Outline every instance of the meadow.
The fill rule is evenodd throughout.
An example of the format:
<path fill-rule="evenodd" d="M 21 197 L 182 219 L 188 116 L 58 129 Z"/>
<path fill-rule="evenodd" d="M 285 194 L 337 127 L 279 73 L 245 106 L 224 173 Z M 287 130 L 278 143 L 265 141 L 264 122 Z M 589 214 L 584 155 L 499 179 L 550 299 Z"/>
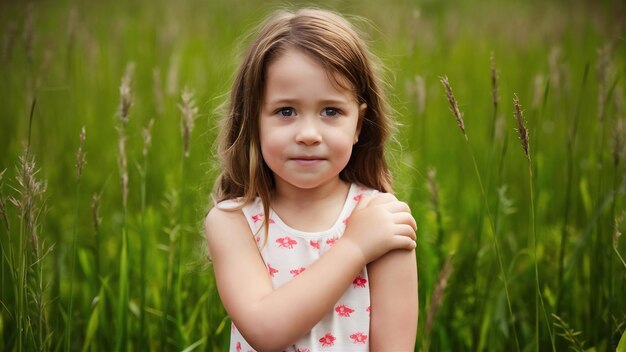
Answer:
<path fill-rule="evenodd" d="M 276 7 L 313 5 L 356 16 L 353 20 L 384 64 L 387 92 L 399 126 L 389 148 L 396 195 L 409 203 L 417 220 L 420 313 L 416 351 L 626 351 L 626 239 L 620 237 L 626 230 L 626 82 L 626 5 L 620 0 L 582 1 L 413 0 L 293 2 L 117 0 L 109 1 L 0 1 L 1 58 L 0 73 L 0 351 L 227 351 L 231 323 L 219 301 L 202 234 L 202 220 L 211 204 L 212 183 L 219 171 L 214 150 L 219 120 L 246 36 L 263 17 Z"/>

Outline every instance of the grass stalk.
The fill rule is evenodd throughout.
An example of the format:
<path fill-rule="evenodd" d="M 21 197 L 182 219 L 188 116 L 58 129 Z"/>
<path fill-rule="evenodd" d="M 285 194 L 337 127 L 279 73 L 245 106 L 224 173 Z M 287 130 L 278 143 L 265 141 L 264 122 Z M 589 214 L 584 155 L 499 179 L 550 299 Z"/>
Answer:
<path fill-rule="evenodd" d="M 448 282 L 453 270 L 451 257 L 447 257 L 439 273 L 437 281 L 433 292 L 431 298 L 430 306 L 428 311 L 423 343 L 422 347 L 422 351 L 429 351 L 430 345 L 432 338 L 431 333 L 434 320 L 443 300 Z"/>
<path fill-rule="evenodd" d="M 184 331 L 184 327 L 182 307 L 182 279 L 184 273 L 182 259 L 182 254 L 185 249 L 184 245 L 185 235 L 185 221 L 184 217 L 186 200 L 185 199 L 185 190 L 187 182 L 187 165 L 190 154 L 191 135 L 193 131 L 195 120 L 197 119 L 198 109 L 195 104 L 194 97 L 194 93 L 185 86 L 181 96 L 181 103 L 179 107 L 181 114 L 181 132 L 183 151 L 183 157 L 181 163 L 181 176 L 180 195 L 179 219 L 181 227 L 181 235 L 177 247 L 178 256 L 177 260 L 176 293 L 175 298 L 176 302 L 176 324 L 182 348 L 188 345 L 188 339 Z"/>
<path fill-rule="evenodd" d="M 515 323 L 515 317 L 513 313 L 509 290 L 507 277 L 502 260 L 501 250 L 496 236 L 495 225 L 488 205 L 488 201 L 474 152 L 465 129 L 462 115 L 460 111 L 447 77 L 440 77 L 440 80 L 445 89 L 449 104 L 452 112 L 462 133 L 463 133 L 468 150 L 471 157 L 474 169 L 480 188 L 483 201 L 486 205 L 487 213 L 492 235 L 492 239 L 505 291 L 508 309 L 510 315 L 515 341 L 517 351 L 520 351 L 520 347 L 519 340 Z"/>
<path fill-rule="evenodd" d="M 140 256 L 140 335 L 142 341 L 148 341 L 148 331 L 146 325 L 146 284 L 146 261 L 147 245 L 146 217 L 146 180 L 148 168 L 148 151 L 151 145 L 152 136 L 151 131 L 154 124 L 154 119 L 150 119 L 148 126 L 143 129 L 143 138 L 142 165 L 139 169 L 141 189 L 141 213 Z"/>
<path fill-rule="evenodd" d="M 622 235 L 620 231 L 619 227 L 624 218 L 626 214 L 621 214 L 623 215 L 619 219 L 615 219 L 615 227 L 614 231 L 612 247 L 617 257 L 626 271 L 626 262 L 620 253 L 618 249 L 618 244 L 619 240 Z"/>
<path fill-rule="evenodd" d="M 169 326 L 170 317 L 169 312 L 170 305 L 174 292 L 173 288 L 175 275 L 175 262 L 177 255 L 176 251 L 178 239 L 180 235 L 180 223 L 176 218 L 181 214 L 176 212 L 179 206 L 180 197 L 175 190 L 166 195 L 165 204 L 165 208 L 168 213 L 168 217 L 170 221 L 169 225 L 163 230 L 168 234 L 169 242 L 168 247 L 167 268 L 164 292 L 165 296 L 163 302 L 162 317 L 160 329 L 161 330 L 160 339 L 161 351 L 167 351 L 168 338 L 169 334 L 165 333 L 170 331 Z"/>
<path fill-rule="evenodd" d="M 436 248 L 439 252 L 439 259 L 442 255 L 441 250 L 444 234 L 444 230 L 441 210 L 439 192 L 439 187 L 437 183 L 436 176 L 436 170 L 432 167 L 427 170 L 427 188 L 431 197 L 431 201 L 433 209 L 436 217 L 437 231 Z"/>
<path fill-rule="evenodd" d="M 84 144 L 86 135 L 85 127 L 82 127 L 80 135 L 80 142 L 77 154 L 76 166 L 77 172 L 76 179 L 76 183 L 74 223 L 72 235 L 72 244 L 70 254 L 70 268 L 69 279 L 70 283 L 69 292 L 69 302 L 65 336 L 65 351 L 71 351 L 71 335 L 73 323 L 73 310 L 74 292 L 75 270 L 77 251 L 78 224 L 79 220 L 80 198 L 80 193 L 81 177 L 85 160 Z"/>
<path fill-rule="evenodd" d="M 535 279 L 535 287 L 536 291 L 535 298 L 535 349 L 539 351 L 539 305 L 540 303 L 546 320 L 546 325 L 549 333 L 553 351 L 557 351 L 549 320 L 543 299 L 540 286 L 537 253 L 537 231 L 535 211 L 535 201 L 534 182 L 528 130 L 526 128 L 518 96 L 515 93 L 513 98 L 515 112 L 514 115 L 516 119 L 518 128 L 517 129 L 524 154 L 527 161 L 528 176 L 529 180 L 531 230 L 531 245 L 532 249 Z"/>
<path fill-rule="evenodd" d="M 119 166 L 123 216 L 120 260 L 117 315 L 117 322 L 115 351 L 119 351 L 126 350 L 127 346 L 129 291 L 128 282 L 129 278 L 128 261 L 128 231 L 127 227 L 128 217 L 128 209 L 127 205 L 128 191 L 128 175 L 126 145 L 127 136 L 126 133 L 126 128 L 129 118 L 129 111 L 132 104 L 131 86 L 134 69 L 134 64 L 129 63 L 126 68 L 120 87 L 120 102 L 118 114 L 119 119 L 117 128 L 119 136 L 118 143 L 118 166 Z"/>

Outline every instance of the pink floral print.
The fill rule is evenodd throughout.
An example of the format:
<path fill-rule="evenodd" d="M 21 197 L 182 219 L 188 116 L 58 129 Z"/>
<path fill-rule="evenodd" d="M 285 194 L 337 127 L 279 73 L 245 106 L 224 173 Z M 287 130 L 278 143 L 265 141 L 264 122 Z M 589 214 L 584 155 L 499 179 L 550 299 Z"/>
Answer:
<path fill-rule="evenodd" d="M 309 244 L 314 248 L 318 250 L 320 249 L 320 241 L 318 240 L 310 240 Z"/>
<path fill-rule="evenodd" d="M 271 277 L 274 277 L 275 274 L 279 272 L 279 270 L 277 270 L 277 269 L 273 267 L 268 263 L 267 265 L 268 271 Z"/>
<path fill-rule="evenodd" d="M 353 341 L 354 344 L 365 344 L 368 337 L 367 335 L 360 332 L 356 332 L 358 333 L 351 334 L 350 337 Z"/>
<path fill-rule="evenodd" d="M 279 244 L 279 247 L 289 249 L 293 249 L 294 247 L 298 242 L 288 236 L 283 237 L 279 238 L 275 242 Z"/>
<path fill-rule="evenodd" d="M 323 336 L 323 337 L 319 339 L 320 344 L 321 342 L 322 347 L 330 347 L 334 345 L 334 342 L 336 339 L 332 334 L 328 333 Z"/>
<path fill-rule="evenodd" d="M 339 316 L 344 317 L 350 317 L 350 314 L 354 312 L 354 309 L 344 305 L 340 305 L 335 308 L 335 310 Z"/>
<path fill-rule="evenodd" d="M 367 283 L 367 280 L 359 275 L 353 281 L 353 285 L 354 287 L 365 288 Z"/>
<path fill-rule="evenodd" d="M 305 267 L 301 267 L 297 269 L 294 269 L 290 270 L 290 274 L 291 273 L 293 277 L 295 277 L 307 269 Z"/>

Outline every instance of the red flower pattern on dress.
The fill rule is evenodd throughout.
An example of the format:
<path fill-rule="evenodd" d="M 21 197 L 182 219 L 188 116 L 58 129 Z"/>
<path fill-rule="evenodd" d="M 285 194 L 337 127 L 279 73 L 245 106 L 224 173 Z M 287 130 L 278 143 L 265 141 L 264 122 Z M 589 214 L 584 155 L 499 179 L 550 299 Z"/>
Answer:
<path fill-rule="evenodd" d="M 290 272 L 293 276 L 294 277 L 295 277 L 304 271 L 305 271 L 306 268 L 305 267 L 301 267 L 297 269 L 294 269 L 290 270 Z"/>
<path fill-rule="evenodd" d="M 356 332 L 358 333 L 351 334 L 350 337 L 353 341 L 354 344 L 360 343 L 365 344 L 368 337 L 367 335 L 360 332 Z"/>
<path fill-rule="evenodd" d="M 359 194 L 355 196 L 354 195 L 353 200 L 357 202 L 361 200 L 363 196 L 363 194 Z"/>
<path fill-rule="evenodd" d="M 333 237 L 329 239 L 328 239 L 325 241 L 327 245 L 332 246 L 335 244 L 338 239 L 337 237 Z"/>
<path fill-rule="evenodd" d="M 368 313 L 368 317 L 370 315 L 371 311 L 371 306 L 369 306 L 366 308 L 366 312 Z"/>
<path fill-rule="evenodd" d="M 254 223 L 258 223 L 256 222 L 262 221 L 262 220 L 264 216 L 264 214 L 263 213 L 259 213 L 255 215 L 252 215 L 253 224 Z"/>
<path fill-rule="evenodd" d="M 264 213 L 260 212 L 262 213 L 255 214 L 257 215 L 252 215 L 251 217 L 253 221 L 253 223 L 256 223 L 263 220 L 264 218 Z M 274 224 L 275 222 L 270 217 L 269 224 Z"/>
<path fill-rule="evenodd" d="M 320 241 L 318 240 L 310 240 L 309 244 L 314 248 L 319 250 L 320 248 Z"/>
<path fill-rule="evenodd" d="M 241 342 L 237 342 L 236 345 L 236 350 L 237 352 L 241 352 L 241 347 L 242 349 L 241 344 Z"/>
<path fill-rule="evenodd" d="M 367 284 L 367 280 L 359 275 L 353 281 L 353 285 L 356 289 L 356 287 L 365 288 L 366 284 Z"/>
<path fill-rule="evenodd" d="M 279 244 L 279 247 L 289 249 L 293 249 L 294 247 L 298 242 L 288 236 L 283 237 L 279 238 L 275 242 Z"/>
<path fill-rule="evenodd" d="M 271 277 L 274 277 L 274 274 L 278 273 L 280 271 L 274 268 L 268 263 L 267 265 L 268 271 Z"/>
<path fill-rule="evenodd" d="M 340 305 L 335 308 L 335 310 L 338 314 L 339 316 L 344 317 L 350 317 L 350 314 L 354 312 L 354 309 L 344 305 Z"/>
<path fill-rule="evenodd" d="M 329 347 L 334 345 L 334 342 L 336 339 L 332 334 L 328 333 L 323 336 L 323 337 L 319 339 L 320 344 L 321 342 L 322 347 Z"/>
<path fill-rule="evenodd" d="M 349 216 L 347 217 L 342 221 L 345 226 L 348 222 L 350 217 Z"/>

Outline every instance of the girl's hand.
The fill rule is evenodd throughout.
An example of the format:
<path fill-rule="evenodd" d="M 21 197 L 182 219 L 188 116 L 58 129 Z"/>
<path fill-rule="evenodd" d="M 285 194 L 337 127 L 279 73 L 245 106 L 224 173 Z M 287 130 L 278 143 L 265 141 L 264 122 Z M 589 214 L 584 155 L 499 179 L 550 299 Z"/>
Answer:
<path fill-rule="evenodd" d="M 416 222 L 411 214 L 409 206 L 405 203 L 400 201 L 390 193 L 383 193 L 378 195 L 362 199 L 357 206 L 348 220 L 346 230 L 342 239 L 349 240 L 359 248 L 367 264 L 392 250 L 399 249 L 413 250 L 416 246 Z"/>

